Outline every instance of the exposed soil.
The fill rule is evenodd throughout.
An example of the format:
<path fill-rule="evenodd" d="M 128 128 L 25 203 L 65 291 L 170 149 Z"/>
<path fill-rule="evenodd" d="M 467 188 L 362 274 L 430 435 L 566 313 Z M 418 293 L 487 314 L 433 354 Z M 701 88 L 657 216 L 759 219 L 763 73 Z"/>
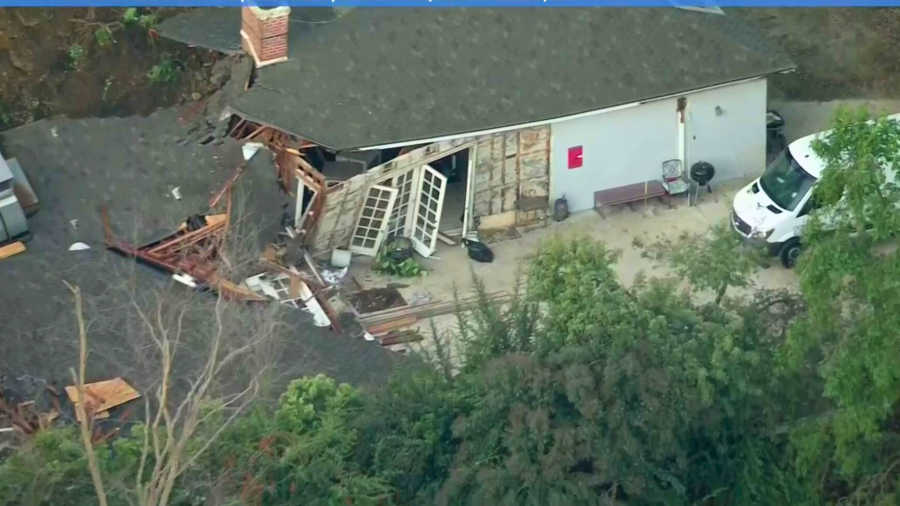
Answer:
<path fill-rule="evenodd" d="M 0 111 L 0 131 L 41 118 L 60 114 L 72 117 L 145 115 L 160 107 L 170 106 L 206 96 L 221 85 L 221 76 L 213 77 L 214 63 L 222 57 L 219 53 L 187 46 L 159 37 L 152 27 L 123 21 L 124 8 L 52 8 L 28 9 L 8 8 L 0 10 Z M 148 72 L 168 60 L 168 74 L 172 78 L 166 82 L 152 82 Z M 158 20 L 176 14 L 183 9 L 139 9 L 140 14 L 154 14 Z M 112 39 L 105 44 L 97 38 L 96 31 L 109 28 Z"/>
<path fill-rule="evenodd" d="M 772 38 L 788 52 L 799 68 L 793 73 L 773 76 L 770 81 L 770 98 L 786 100 L 818 101 L 861 98 L 874 99 L 900 97 L 900 60 L 895 49 L 900 46 L 900 8 L 867 8 L 839 9 L 817 8 L 782 8 L 777 9 L 740 9 L 739 11 L 756 20 Z"/>
<path fill-rule="evenodd" d="M 374 312 L 395 307 L 401 307 L 407 305 L 406 301 L 396 288 L 375 288 L 353 293 L 348 295 L 348 299 L 355 309 L 361 314 Z"/>

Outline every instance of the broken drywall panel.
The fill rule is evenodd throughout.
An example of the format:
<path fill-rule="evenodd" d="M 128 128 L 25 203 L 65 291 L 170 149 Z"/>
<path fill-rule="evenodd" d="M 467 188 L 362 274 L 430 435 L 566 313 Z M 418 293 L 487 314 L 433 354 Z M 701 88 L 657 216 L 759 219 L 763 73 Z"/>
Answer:
<path fill-rule="evenodd" d="M 520 170 L 520 180 L 545 179 L 549 179 L 549 174 L 547 173 L 548 161 L 543 152 L 535 153 L 521 156 L 519 160 Z"/>
<path fill-rule="evenodd" d="M 481 191 L 474 194 L 472 203 L 473 209 L 473 214 L 476 216 L 481 217 L 490 215 L 490 191 Z"/>
<path fill-rule="evenodd" d="M 547 151 L 550 131 L 549 127 L 536 127 L 528 129 L 524 129 L 519 132 L 519 146 L 520 154 L 524 155 L 542 151 Z"/>
<path fill-rule="evenodd" d="M 505 159 L 500 172 L 501 174 L 501 185 L 505 188 L 512 186 L 517 186 L 520 179 L 519 174 L 519 158 L 517 154 L 515 156 Z"/>
<path fill-rule="evenodd" d="M 502 134 L 502 140 L 504 152 L 504 158 L 508 158 L 513 157 L 518 153 L 518 131 L 513 131 Z"/>

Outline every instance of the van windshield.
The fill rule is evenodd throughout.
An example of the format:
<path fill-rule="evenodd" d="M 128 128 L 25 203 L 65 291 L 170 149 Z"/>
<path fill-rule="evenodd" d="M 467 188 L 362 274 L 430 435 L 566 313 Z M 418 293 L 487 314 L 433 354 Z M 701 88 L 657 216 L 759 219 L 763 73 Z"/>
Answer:
<path fill-rule="evenodd" d="M 760 185 L 769 198 L 778 206 L 789 211 L 793 211 L 816 181 L 814 177 L 805 172 L 786 149 L 779 156 L 766 170 L 764 174 L 760 179 Z"/>

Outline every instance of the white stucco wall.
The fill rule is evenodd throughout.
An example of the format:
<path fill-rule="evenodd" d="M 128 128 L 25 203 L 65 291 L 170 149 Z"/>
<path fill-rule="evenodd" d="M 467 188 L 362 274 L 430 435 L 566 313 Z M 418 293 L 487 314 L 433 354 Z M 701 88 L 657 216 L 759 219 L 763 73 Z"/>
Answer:
<path fill-rule="evenodd" d="M 767 103 L 767 88 L 765 78 L 750 82 L 711 90 L 691 95 L 688 99 L 687 124 L 687 167 L 700 160 L 711 163 L 716 168 L 715 183 L 763 172 L 766 162 L 766 147 L 765 114 Z M 717 105 L 723 110 L 721 116 L 716 115 Z"/>
<path fill-rule="evenodd" d="M 566 196 L 571 211 L 575 212 L 592 208 L 595 191 L 661 178 L 661 163 L 678 157 L 677 98 L 649 102 L 630 108 L 556 123 L 551 126 L 551 202 L 562 195 Z M 716 170 L 715 183 L 761 171 L 765 164 L 765 136 L 766 80 L 760 79 L 753 81 L 695 93 L 687 94 L 686 143 L 686 168 L 700 159 L 712 163 Z M 568 148 L 581 145 L 583 149 L 583 167 L 568 170 Z M 721 115 L 716 114 L 716 106 L 721 108 Z"/>

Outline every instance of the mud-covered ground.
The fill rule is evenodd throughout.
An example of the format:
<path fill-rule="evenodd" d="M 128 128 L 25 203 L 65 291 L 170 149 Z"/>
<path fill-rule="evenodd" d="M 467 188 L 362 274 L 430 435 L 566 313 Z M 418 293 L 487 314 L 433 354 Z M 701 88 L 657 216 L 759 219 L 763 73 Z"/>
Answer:
<path fill-rule="evenodd" d="M 0 11 L 0 131 L 47 116 L 91 117 L 145 115 L 157 109 L 205 97 L 220 85 L 224 74 L 214 64 L 222 56 L 215 52 L 187 46 L 159 37 L 153 28 L 154 22 L 178 13 L 179 9 L 140 9 L 128 20 L 122 8 L 31 8 L 27 9 L 5 8 Z"/>
<path fill-rule="evenodd" d="M 900 57 L 897 52 L 900 42 L 900 8 L 865 8 L 843 9 L 815 8 L 781 8 L 777 9 L 738 9 L 738 13 L 747 15 L 761 25 L 765 32 L 787 51 L 799 68 L 793 73 L 770 77 L 770 97 L 774 99 L 802 101 L 821 101 L 847 99 L 873 99 L 900 98 Z"/>

